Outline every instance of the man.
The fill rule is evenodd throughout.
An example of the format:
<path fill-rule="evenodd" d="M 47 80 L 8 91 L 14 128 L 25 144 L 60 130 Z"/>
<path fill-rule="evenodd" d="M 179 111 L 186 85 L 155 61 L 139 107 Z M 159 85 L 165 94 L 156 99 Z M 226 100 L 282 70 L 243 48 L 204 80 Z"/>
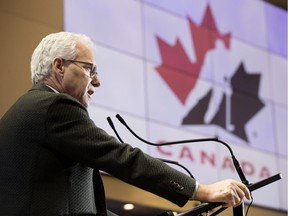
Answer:
<path fill-rule="evenodd" d="M 10 216 L 19 215 L 47 216 L 60 215 L 75 215 L 79 216 L 96 215 L 106 215 L 105 205 L 98 170 L 102 170 L 130 184 L 151 192 L 182 207 L 190 199 L 212 202 L 224 202 L 226 206 L 238 206 L 245 197 L 250 200 L 250 195 L 246 186 L 240 182 L 232 180 L 225 180 L 209 185 L 204 185 L 177 171 L 160 161 L 127 144 L 121 144 L 117 140 L 95 125 L 88 115 L 87 108 L 94 91 L 100 84 L 97 74 L 93 52 L 93 43 L 87 36 L 68 32 L 61 32 L 48 35 L 42 40 L 33 53 L 31 61 L 31 68 L 33 87 L 16 102 L 0 120 L 0 215 Z M 94 186 L 93 183 L 93 169 L 94 173 Z M 109 211 L 107 215 L 113 215 Z"/>

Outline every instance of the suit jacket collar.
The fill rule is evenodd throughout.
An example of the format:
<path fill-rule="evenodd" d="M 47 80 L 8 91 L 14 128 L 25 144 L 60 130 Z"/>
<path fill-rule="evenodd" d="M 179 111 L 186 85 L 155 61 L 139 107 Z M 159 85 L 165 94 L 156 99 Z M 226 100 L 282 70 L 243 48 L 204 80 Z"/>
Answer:
<path fill-rule="evenodd" d="M 37 83 L 36 85 L 35 83 L 29 91 L 38 90 L 45 91 L 54 92 L 52 89 L 45 84 L 43 83 Z"/>
<path fill-rule="evenodd" d="M 52 92 L 56 93 L 56 92 L 45 84 L 43 83 L 36 83 L 38 84 L 34 84 L 30 90 L 28 90 L 30 91 L 28 92 L 37 90 L 44 91 Z M 61 93 L 59 94 L 64 94 L 69 97 L 73 100 L 76 101 L 87 110 L 87 108 L 80 103 L 77 99 L 66 93 Z"/>

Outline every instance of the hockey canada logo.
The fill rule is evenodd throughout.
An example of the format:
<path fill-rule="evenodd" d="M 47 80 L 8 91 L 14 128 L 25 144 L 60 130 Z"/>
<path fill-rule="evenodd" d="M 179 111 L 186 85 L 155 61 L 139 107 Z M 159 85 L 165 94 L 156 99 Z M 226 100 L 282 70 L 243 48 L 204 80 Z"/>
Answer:
<path fill-rule="evenodd" d="M 185 105 L 188 96 L 193 90 L 198 80 L 207 52 L 215 49 L 216 40 L 221 40 L 227 50 L 229 50 L 231 37 L 230 33 L 226 34 L 219 33 L 212 12 L 208 4 L 201 25 L 197 26 L 190 18 L 187 18 L 189 25 L 191 36 L 194 46 L 194 51 L 197 59 L 194 63 L 190 60 L 179 38 L 173 46 L 169 44 L 159 37 L 156 37 L 162 60 L 162 64 L 156 67 L 156 70 L 172 91 L 180 102 Z M 248 73 L 243 62 L 239 62 L 239 65 L 233 73 L 233 76 L 226 80 L 231 88 L 231 94 L 227 94 L 223 93 L 220 103 L 213 115 L 208 122 L 203 120 L 208 108 L 213 92 L 212 87 L 209 92 L 200 99 L 196 105 L 192 107 L 182 120 L 182 125 L 216 125 L 224 129 L 228 132 L 249 143 L 247 135 L 245 132 L 245 125 L 265 106 L 258 96 L 258 92 L 261 79 L 260 73 Z"/>

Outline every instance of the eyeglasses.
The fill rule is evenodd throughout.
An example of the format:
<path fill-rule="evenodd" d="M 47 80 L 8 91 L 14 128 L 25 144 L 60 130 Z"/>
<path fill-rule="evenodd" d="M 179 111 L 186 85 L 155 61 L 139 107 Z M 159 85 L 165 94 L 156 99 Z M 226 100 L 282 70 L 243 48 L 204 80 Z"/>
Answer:
<path fill-rule="evenodd" d="M 99 73 L 95 70 L 97 70 L 97 66 L 94 64 L 90 62 L 79 61 L 75 60 L 70 60 L 62 59 L 63 61 L 67 61 L 72 63 L 81 68 L 82 69 L 84 69 L 89 75 L 91 79 L 95 78 L 98 74 Z M 87 67 L 82 67 L 75 63 L 79 63 L 87 65 L 85 66 Z"/>

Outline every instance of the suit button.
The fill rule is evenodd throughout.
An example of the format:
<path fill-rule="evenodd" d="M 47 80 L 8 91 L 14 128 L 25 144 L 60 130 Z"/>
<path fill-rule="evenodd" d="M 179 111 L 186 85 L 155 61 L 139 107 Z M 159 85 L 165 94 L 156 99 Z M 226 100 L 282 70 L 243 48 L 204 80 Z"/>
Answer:
<path fill-rule="evenodd" d="M 178 183 L 174 182 L 176 181 L 171 180 L 170 182 L 170 186 L 175 189 L 177 190 L 181 190 L 180 191 L 184 190 L 184 187 Z"/>

